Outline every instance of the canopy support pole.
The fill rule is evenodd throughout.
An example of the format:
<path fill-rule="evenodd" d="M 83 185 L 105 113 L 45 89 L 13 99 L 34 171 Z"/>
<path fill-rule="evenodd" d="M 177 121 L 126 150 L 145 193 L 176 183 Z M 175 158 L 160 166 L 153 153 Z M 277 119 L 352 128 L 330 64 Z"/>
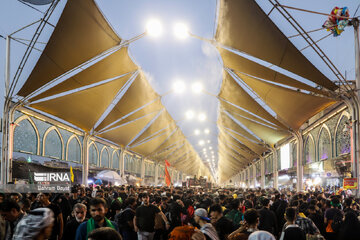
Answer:
<path fill-rule="evenodd" d="M 303 190 L 303 158 L 304 146 L 303 139 L 302 135 L 300 131 L 295 131 L 297 132 L 294 132 L 295 137 L 297 140 L 297 166 L 296 170 L 297 182 L 297 190 L 298 192 Z"/>
<path fill-rule="evenodd" d="M 82 156 L 82 184 L 86 186 L 88 186 L 88 179 L 89 163 L 88 150 L 89 134 L 86 132 L 83 139 Z"/>
<path fill-rule="evenodd" d="M 124 146 L 122 149 L 121 147 L 120 158 L 120 176 L 125 179 L 125 164 L 124 159 L 126 152 Z"/>
<path fill-rule="evenodd" d="M 276 189 L 278 189 L 278 158 L 277 153 L 275 148 L 272 148 L 273 158 L 273 187 Z"/>
<path fill-rule="evenodd" d="M 145 162 L 146 158 L 141 158 L 141 171 L 140 176 L 143 181 L 142 183 L 144 184 L 145 182 Z"/>
<path fill-rule="evenodd" d="M 159 178 L 158 180 L 159 176 L 159 164 L 157 163 L 155 163 L 155 171 L 154 175 L 155 179 L 154 181 L 155 187 L 159 184 Z"/>
<path fill-rule="evenodd" d="M 360 91 L 358 90 L 360 87 L 360 50 L 359 27 L 359 18 L 353 18 L 352 23 L 354 28 L 355 58 L 355 71 L 356 87 L 357 91 L 354 100 L 356 118 L 352 127 L 353 145 L 354 150 L 352 150 L 354 155 L 352 161 L 352 176 L 357 178 L 357 183 L 356 196 L 360 195 L 359 187 L 360 181 L 359 171 L 360 173 L 359 164 L 359 154 L 360 148 L 359 144 L 360 138 L 359 126 L 360 112 L 359 113 L 360 105 L 359 101 L 360 97 Z"/>
<path fill-rule="evenodd" d="M 260 186 L 262 189 L 265 189 L 265 160 L 262 156 L 260 159 L 260 171 L 261 175 Z"/>
<path fill-rule="evenodd" d="M 7 36 L 6 39 L 5 72 L 5 91 L 4 96 L 5 96 L 3 113 L 2 130 L 2 156 L 1 161 L 2 159 L 1 166 L 1 184 L 6 184 L 8 179 L 7 173 L 8 163 L 8 137 L 9 123 L 9 119 L 10 103 L 11 103 L 9 95 L 10 77 L 10 36 Z"/>

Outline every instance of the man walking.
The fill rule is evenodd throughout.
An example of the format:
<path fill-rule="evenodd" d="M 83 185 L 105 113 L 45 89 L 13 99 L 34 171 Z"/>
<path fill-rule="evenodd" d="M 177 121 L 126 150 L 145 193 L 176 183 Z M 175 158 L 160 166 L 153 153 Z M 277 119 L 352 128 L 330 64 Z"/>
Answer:
<path fill-rule="evenodd" d="M 13 200 L 6 200 L 0 204 L 0 212 L 2 216 L 6 221 L 5 230 L 5 240 L 10 240 L 14 237 L 13 236 L 16 226 L 20 220 L 21 220 L 24 215 L 24 214 L 21 209 L 17 202 Z"/>
<path fill-rule="evenodd" d="M 142 198 L 143 204 L 136 209 L 135 217 L 134 218 L 134 224 L 135 232 L 136 230 L 138 236 L 138 240 L 153 240 L 155 232 L 154 228 L 155 222 L 155 218 L 157 214 L 161 214 L 160 215 L 166 224 L 166 229 L 169 229 L 170 225 L 170 224 L 163 213 L 161 212 L 159 208 L 151 204 L 150 203 L 150 199 L 148 193 L 142 193 Z"/>
<path fill-rule="evenodd" d="M 111 221 L 105 217 L 106 214 L 108 209 L 107 209 L 105 200 L 101 198 L 92 198 L 89 203 L 90 207 L 90 213 L 91 217 L 88 221 L 81 223 L 76 232 L 76 240 L 87 240 L 90 233 L 91 232 L 95 229 L 102 227 L 109 227 L 118 231 L 118 228 L 116 223 L 112 221 Z"/>

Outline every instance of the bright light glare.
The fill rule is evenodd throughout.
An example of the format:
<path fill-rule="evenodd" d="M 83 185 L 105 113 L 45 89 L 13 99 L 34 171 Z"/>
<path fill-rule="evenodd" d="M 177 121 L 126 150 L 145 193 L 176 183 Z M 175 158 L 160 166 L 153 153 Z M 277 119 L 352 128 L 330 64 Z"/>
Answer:
<path fill-rule="evenodd" d="M 184 39 L 188 37 L 189 35 L 188 27 L 183 23 L 176 23 L 174 26 L 173 31 L 174 35 L 178 38 L 180 39 Z"/>
<path fill-rule="evenodd" d="M 176 93 L 180 94 L 184 92 L 186 88 L 185 83 L 182 81 L 178 81 L 180 80 L 176 81 L 173 85 L 173 91 Z"/>
<path fill-rule="evenodd" d="M 208 140 L 207 139 L 207 143 L 210 143 L 212 141 Z"/>
<path fill-rule="evenodd" d="M 195 129 L 194 133 L 195 135 L 199 135 L 200 134 L 200 130 L 199 129 Z"/>
<path fill-rule="evenodd" d="M 185 114 L 187 119 L 190 120 L 194 118 L 195 114 L 192 110 L 188 110 Z"/>
<path fill-rule="evenodd" d="M 204 140 L 200 140 L 199 143 L 200 147 L 201 146 L 205 144 L 205 141 Z"/>
<path fill-rule="evenodd" d="M 146 33 L 150 35 L 152 37 L 159 37 L 162 33 L 162 26 L 159 20 L 155 19 L 152 19 L 147 23 L 146 28 Z"/>
<path fill-rule="evenodd" d="M 209 134 L 210 132 L 210 130 L 209 129 L 205 129 L 204 132 L 205 134 Z"/>
<path fill-rule="evenodd" d="M 198 116 L 199 121 L 205 121 L 206 119 L 206 115 L 204 113 L 200 113 Z"/>
<path fill-rule="evenodd" d="M 314 185 L 319 185 L 321 182 L 322 181 L 320 177 L 316 177 L 313 181 Z"/>
<path fill-rule="evenodd" d="M 203 89 L 203 85 L 199 82 L 196 82 L 192 84 L 191 88 L 193 93 L 197 94 L 201 93 Z"/>
<path fill-rule="evenodd" d="M 207 149 L 205 148 L 203 148 L 204 153 Z"/>
<path fill-rule="evenodd" d="M 209 149 L 211 150 L 212 148 L 210 145 Z"/>

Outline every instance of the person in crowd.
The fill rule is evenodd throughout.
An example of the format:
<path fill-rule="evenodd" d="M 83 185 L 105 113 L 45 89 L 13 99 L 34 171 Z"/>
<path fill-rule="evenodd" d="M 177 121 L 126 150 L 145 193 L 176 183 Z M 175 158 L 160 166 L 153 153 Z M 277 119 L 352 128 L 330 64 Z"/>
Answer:
<path fill-rule="evenodd" d="M 87 240 L 122 240 L 121 236 L 117 231 L 112 228 L 108 227 L 104 227 L 96 229 L 89 234 Z"/>
<path fill-rule="evenodd" d="M 241 200 L 238 198 L 231 200 L 230 207 L 230 211 L 224 216 L 226 217 L 233 222 L 233 224 L 237 227 L 241 226 L 240 225 L 240 223 L 243 219 L 243 215 L 241 211 L 242 205 Z"/>
<path fill-rule="evenodd" d="M 55 202 L 51 202 L 50 199 L 51 195 L 48 193 L 40 193 L 39 196 L 39 200 L 40 204 L 39 207 L 51 209 L 54 215 L 54 225 L 52 229 L 50 240 L 55 240 L 60 239 L 62 238 L 63 230 L 63 220 L 62 211 L 58 204 Z"/>
<path fill-rule="evenodd" d="M 219 240 L 219 237 L 216 230 L 210 222 L 209 224 L 210 218 L 208 218 L 208 214 L 206 210 L 202 208 L 199 208 L 195 210 L 194 215 L 194 219 L 197 225 L 198 224 L 200 226 L 200 230 L 205 236 L 207 240 Z"/>
<path fill-rule="evenodd" d="M 211 206 L 209 210 L 210 215 L 211 223 L 215 228 L 218 234 L 220 240 L 226 240 L 229 234 L 236 230 L 234 226 L 233 222 L 224 216 L 223 217 L 223 212 L 222 207 L 218 204 L 214 204 L 216 205 Z"/>
<path fill-rule="evenodd" d="M 323 215 L 317 210 L 315 205 L 309 205 L 307 212 L 308 210 L 308 214 L 309 212 L 308 218 L 311 219 L 319 230 L 322 235 L 324 235 L 325 234 L 324 219 Z"/>
<path fill-rule="evenodd" d="M 187 214 L 187 209 L 186 209 L 184 204 L 180 198 L 181 197 L 177 194 L 174 194 L 173 197 L 172 202 L 169 207 L 169 215 L 170 217 L 168 219 L 170 223 L 170 231 L 176 227 L 182 225 L 182 220 L 181 218 L 182 214 Z"/>
<path fill-rule="evenodd" d="M 267 231 L 273 234 L 273 235 L 277 235 L 278 228 L 277 223 L 277 219 L 275 213 L 269 209 L 270 207 L 270 200 L 267 198 L 263 198 L 261 202 L 261 203 L 263 207 L 258 211 L 259 213 L 259 222 L 258 229 L 261 230 Z"/>
<path fill-rule="evenodd" d="M 54 221 L 53 213 L 51 209 L 47 208 L 38 208 L 31 211 L 20 220 L 16 227 L 14 235 L 12 240 L 42 240 L 49 239 L 51 235 L 52 230 Z"/>
<path fill-rule="evenodd" d="M 306 234 L 315 235 L 320 233 L 320 231 L 319 230 L 311 219 L 306 217 L 303 213 L 304 212 L 299 212 L 299 208 L 296 208 L 297 216 L 295 222 L 305 233 Z"/>
<path fill-rule="evenodd" d="M 184 225 L 184 226 L 175 227 L 171 232 L 169 235 L 168 239 L 171 240 L 206 240 L 206 238 L 204 234 L 199 230 L 192 226 L 188 225 Z"/>
<path fill-rule="evenodd" d="M 18 203 L 21 199 L 22 197 L 20 193 L 10 193 L 10 199 L 11 199 L 16 202 Z"/>
<path fill-rule="evenodd" d="M 351 198 L 346 198 L 344 201 L 344 207 L 343 211 L 345 215 L 347 212 L 351 212 L 357 216 L 359 216 L 358 212 L 352 208 L 353 203 L 353 199 Z"/>
<path fill-rule="evenodd" d="M 251 233 L 258 231 L 257 227 L 259 222 L 259 217 L 258 212 L 254 209 L 248 209 L 244 214 L 244 221 L 240 227 L 228 236 L 228 239 L 233 240 L 247 240 Z"/>
<path fill-rule="evenodd" d="M 135 225 L 138 224 L 138 230 L 143 239 L 151 239 L 154 230 L 159 234 L 154 236 L 154 240 L 167 240 L 169 233 L 166 229 L 166 223 L 171 222 L 173 216 L 180 216 L 176 221 L 181 225 L 191 225 L 200 229 L 211 231 L 211 225 L 204 225 L 208 223 L 206 219 L 200 227 L 198 218 L 195 214 L 195 210 L 203 208 L 207 214 L 201 215 L 206 217 L 210 216 L 216 233 L 219 239 L 227 235 L 222 233 L 230 224 L 221 224 L 222 219 L 237 213 L 234 209 L 240 210 L 238 216 L 231 219 L 239 219 L 242 212 L 244 221 L 239 221 L 240 227 L 228 236 L 228 239 L 248 239 L 251 233 L 258 230 L 257 220 L 262 223 L 260 212 L 264 210 L 275 211 L 279 229 L 273 234 L 280 236 L 281 230 L 286 228 L 287 221 L 285 212 L 289 205 L 296 210 L 295 223 L 307 234 L 310 239 L 319 238 L 318 232 L 325 236 L 327 240 L 344 238 L 347 233 L 357 232 L 356 221 L 352 221 L 352 216 L 359 216 L 359 205 L 360 199 L 352 196 L 343 197 L 336 188 L 319 188 L 311 189 L 305 193 L 287 189 L 234 189 L 202 188 L 190 189 L 183 187 L 160 187 L 138 186 L 121 187 L 115 186 L 104 186 L 96 187 L 91 185 L 87 188 L 79 185 L 73 185 L 71 193 L 59 194 L 39 194 L 35 193 L 17 194 L 0 194 L 0 201 L 7 201 L 12 198 L 17 201 L 21 211 L 25 214 L 30 205 L 32 210 L 45 207 L 54 211 L 54 231 L 57 240 L 59 237 L 59 214 L 68 211 L 65 199 L 75 205 L 78 200 L 80 204 L 84 199 L 87 204 L 96 198 L 95 189 L 102 190 L 105 198 L 92 215 L 88 205 L 87 218 L 94 216 L 94 224 L 89 224 L 89 232 L 87 226 L 83 227 L 83 239 L 87 239 L 87 235 L 90 231 L 103 227 L 112 227 L 105 219 L 115 226 L 111 221 L 115 220 L 121 227 L 119 233 L 123 235 L 125 239 L 137 239 L 138 235 L 135 231 Z M 78 224 L 77 232 L 82 224 L 91 221 L 78 222 L 70 216 L 68 220 L 72 222 L 74 230 L 65 230 L 62 239 L 76 239 L 75 229 Z M 123 199 L 130 199 L 122 204 L 117 204 L 115 211 L 121 211 L 111 220 L 107 210 L 116 197 L 121 195 Z M 4 219 L 5 215 L 0 215 L 0 240 L 4 239 L 4 235 L 10 223 Z M 175 203 L 181 206 L 179 199 L 184 203 L 184 211 L 179 214 L 170 212 Z M 140 221 L 135 220 L 137 206 L 144 208 L 138 212 Z M 213 205 L 221 204 L 222 212 Z M 238 199 L 244 204 L 239 209 Z M 178 233 L 183 228 L 176 228 Z M 149 207 L 152 202 L 155 208 Z M 40 238 L 46 235 L 40 233 Z M 329 228 L 334 232 L 328 232 Z M 271 200 L 268 204 L 266 199 Z M 255 206 L 256 210 L 250 207 Z M 134 211 L 129 211 L 129 207 Z M 144 195 L 144 199 L 140 196 Z"/>
<path fill-rule="evenodd" d="M 128 240 L 137 239 L 137 235 L 134 228 L 134 224 L 133 220 L 135 216 L 136 203 L 136 199 L 133 197 L 128 197 L 125 202 L 126 206 L 126 208 L 116 215 L 115 218 L 116 223 L 118 224 L 119 230 L 124 240 Z"/>
<path fill-rule="evenodd" d="M 138 240 L 151 240 L 154 238 L 155 232 L 154 225 L 155 227 L 155 220 L 156 214 L 160 214 L 162 217 L 166 225 L 166 229 L 169 229 L 170 225 L 170 224 L 163 213 L 161 212 L 159 208 L 151 204 L 150 203 L 149 193 L 145 192 L 141 195 L 143 204 L 137 208 L 133 222 L 134 222 L 134 228 L 137 233 L 138 237 Z"/>
<path fill-rule="evenodd" d="M 347 211 L 349 212 L 345 213 L 345 219 L 341 226 L 339 230 L 338 238 L 336 239 L 340 240 L 344 239 L 349 240 L 355 240 L 360 238 L 360 222 L 356 214 L 352 211 Z"/>
<path fill-rule="evenodd" d="M 19 205 L 15 200 L 9 199 L 4 201 L 0 204 L 0 211 L 1 215 L 6 221 L 4 229 L 5 240 L 11 240 L 15 231 L 15 229 L 20 220 L 23 218 L 24 214 Z"/>
<path fill-rule="evenodd" d="M 86 215 L 87 209 L 86 205 L 85 205 L 81 203 L 78 203 L 74 205 L 74 207 L 72 213 L 74 217 L 72 220 L 68 221 L 66 225 L 65 225 L 63 237 L 64 240 L 75 240 L 76 233 L 77 229 L 81 223 L 83 223 L 86 219 Z"/>
<path fill-rule="evenodd" d="M 276 240 L 276 238 L 270 233 L 269 232 L 260 230 L 261 231 L 257 231 L 250 234 L 248 239 L 251 240 Z"/>
<path fill-rule="evenodd" d="M 90 233 L 94 230 L 101 227 L 108 227 L 112 228 L 117 231 L 118 231 L 118 227 L 116 223 L 106 218 L 105 216 L 107 212 L 107 206 L 105 200 L 101 198 L 94 198 L 89 201 L 91 219 L 82 223 L 81 223 L 76 232 L 76 236 L 75 239 L 78 240 L 86 240 L 89 233 Z"/>
<path fill-rule="evenodd" d="M 329 240 L 333 240 L 337 239 L 337 237 L 340 225 L 338 222 L 342 217 L 342 213 L 340 210 L 341 206 L 340 201 L 337 197 L 333 197 L 331 201 L 330 202 L 331 207 L 326 210 L 324 216 L 324 221 L 326 228 L 326 239 Z"/>
<path fill-rule="evenodd" d="M 286 214 L 285 216 L 286 222 L 283 228 L 283 230 L 280 237 L 280 240 L 306 240 L 306 236 L 304 231 L 297 225 L 295 224 L 296 214 L 297 216 L 296 211 L 294 208 L 290 207 L 286 209 Z"/>

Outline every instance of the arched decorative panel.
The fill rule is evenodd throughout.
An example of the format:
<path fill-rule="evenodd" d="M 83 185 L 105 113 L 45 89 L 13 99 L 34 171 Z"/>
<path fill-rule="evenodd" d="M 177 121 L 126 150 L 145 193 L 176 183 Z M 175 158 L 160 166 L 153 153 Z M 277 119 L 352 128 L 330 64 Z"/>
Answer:
<path fill-rule="evenodd" d="M 104 147 L 101 152 L 100 163 L 101 167 L 109 168 L 110 158 L 109 152 L 107 148 L 108 147 Z"/>
<path fill-rule="evenodd" d="M 79 139 L 75 134 L 71 136 L 68 141 L 66 151 L 66 160 L 71 161 L 78 162 L 76 163 L 81 163 L 81 144 Z"/>
<path fill-rule="evenodd" d="M 31 119 L 26 116 L 23 116 L 18 119 L 19 121 L 15 122 L 14 139 L 13 138 L 14 144 L 14 151 L 22 152 L 26 152 L 34 154 L 38 154 L 39 136 L 36 127 L 31 120 Z"/>
<path fill-rule="evenodd" d="M 99 153 L 99 152 L 95 143 L 93 142 L 92 142 L 89 147 L 88 153 L 89 163 L 91 165 L 97 166 L 98 165 Z"/>
<path fill-rule="evenodd" d="M 63 145 L 63 140 L 60 133 L 56 127 L 52 126 L 45 132 L 43 140 L 43 155 L 46 156 L 53 157 L 58 159 L 62 159 L 63 148 L 64 144 Z"/>
<path fill-rule="evenodd" d="M 337 156 L 350 153 L 351 149 L 351 138 L 347 123 L 349 121 L 349 117 L 345 114 L 340 117 L 336 130 L 335 137 L 335 142 L 336 156 Z"/>
<path fill-rule="evenodd" d="M 326 125 L 324 125 L 321 129 L 319 134 L 318 143 L 319 160 L 324 160 L 328 159 L 332 157 L 331 141 L 331 137 L 330 132 Z"/>
<path fill-rule="evenodd" d="M 120 154 L 118 150 L 114 150 L 112 156 L 112 163 L 111 167 L 114 169 L 119 169 L 120 167 L 119 168 L 120 164 Z"/>
<path fill-rule="evenodd" d="M 309 134 L 306 139 L 304 146 L 304 165 L 315 162 L 316 158 L 315 151 L 315 145 L 314 140 L 311 134 Z"/>

